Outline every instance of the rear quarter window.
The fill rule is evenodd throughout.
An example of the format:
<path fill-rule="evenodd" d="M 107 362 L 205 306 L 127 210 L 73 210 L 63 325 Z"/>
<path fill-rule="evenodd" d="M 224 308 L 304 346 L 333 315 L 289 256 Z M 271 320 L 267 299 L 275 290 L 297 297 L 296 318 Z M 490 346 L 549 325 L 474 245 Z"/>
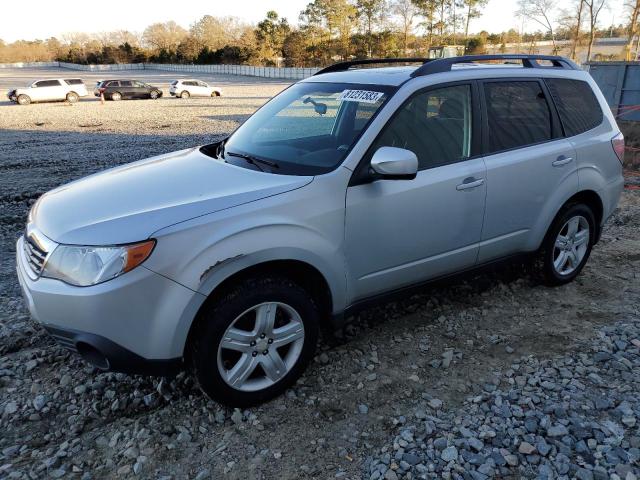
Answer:
<path fill-rule="evenodd" d="M 548 78 L 545 79 L 554 102 L 557 107 L 560 118 L 567 136 L 574 136 L 592 129 L 601 124 L 603 120 L 603 113 L 599 103 L 589 84 L 583 81 L 568 79 L 554 79 Z"/>
<path fill-rule="evenodd" d="M 80 79 L 65 79 L 65 82 L 69 85 L 82 85 L 83 83 L 84 82 Z"/>

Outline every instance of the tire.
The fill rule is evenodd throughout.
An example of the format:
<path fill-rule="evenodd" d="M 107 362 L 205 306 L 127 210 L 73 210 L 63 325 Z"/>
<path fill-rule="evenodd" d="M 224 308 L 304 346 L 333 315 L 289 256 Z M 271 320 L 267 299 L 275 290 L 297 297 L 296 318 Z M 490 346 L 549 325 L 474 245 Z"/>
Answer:
<path fill-rule="evenodd" d="M 21 105 L 29 105 L 31 102 L 31 100 L 29 96 L 24 94 L 22 94 L 17 97 L 17 103 Z"/>
<path fill-rule="evenodd" d="M 546 284 L 552 286 L 562 285 L 572 281 L 578 276 L 584 267 L 590 255 L 596 236 L 596 227 L 595 217 L 591 209 L 586 204 L 567 204 L 557 215 L 547 233 L 540 251 L 540 267 L 543 279 Z"/>
<path fill-rule="evenodd" d="M 111 93 L 110 97 L 112 101 L 120 101 L 122 98 L 122 96 L 120 92 L 115 92 Z"/>
<path fill-rule="evenodd" d="M 184 99 L 188 99 L 190 97 L 190 93 L 187 91 L 183 91 L 182 93 L 181 91 L 180 97 Z"/>
<path fill-rule="evenodd" d="M 231 287 L 216 301 L 206 306 L 193 333 L 190 348 L 191 363 L 194 375 L 202 391 L 215 401 L 233 407 L 246 407 L 264 402 L 281 394 L 299 378 L 313 357 L 316 347 L 319 329 L 319 312 L 311 296 L 302 288 L 287 278 L 278 276 L 251 277 Z"/>
<path fill-rule="evenodd" d="M 211 97 L 217 97 L 221 96 L 220 92 L 214 91 L 213 93 L 212 91 Z"/>
<path fill-rule="evenodd" d="M 156 90 L 152 90 L 150 93 L 150 98 L 153 100 L 155 100 L 159 98 L 160 96 L 160 92 Z"/>
<path fill-rule="evenodd" d="M 79 99 L 79 97 L 77 93 L 73 92 L 69 92 L 66 96 L 66 100 L 70 103 L 76 103 Z"/>

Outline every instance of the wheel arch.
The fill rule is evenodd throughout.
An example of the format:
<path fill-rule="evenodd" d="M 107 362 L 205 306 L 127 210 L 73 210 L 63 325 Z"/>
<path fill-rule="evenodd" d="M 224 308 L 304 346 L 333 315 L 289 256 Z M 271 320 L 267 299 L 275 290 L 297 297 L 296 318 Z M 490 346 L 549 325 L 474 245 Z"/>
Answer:
<path fill-rule="evenodd" d="M 183 356 L 187 355 L 194 334 L 198 329 L 199 322 L 203 321 L 202 312 L 211 304 L 224 296 L 225 292 L 234 285 L 250 277 L 270 274 L 287 277 L 301 286 L 312 296 L 318 307 L 322 318 L 327 320 L 322 326 L 329 327 L 334 299 L 328 281 L 318 268 L 305 261 L 294 259 L 278 259 L 276 260 L 269 260 L 242 268 L 228 275 L 216 285 L 199 307 L 190 326 L 184 342 Z"/>
<path fill-rule="evenodd" d="M 592 210 L 595 218 L 596 228 L 594 245 L 599 240 L 602 229 L 602 224 L 604 212 L 604 207 L 603 200 L 597 192 L 593 190 L 586 189 L 576 193 L 567 199 L 555 213 L 547 224 L 543 237 L 539 240 L 538 248 L 541 246 L 549 232 L 549 230 L 560 213 L 567 205 L 574 204 L 584 204 Z"/>

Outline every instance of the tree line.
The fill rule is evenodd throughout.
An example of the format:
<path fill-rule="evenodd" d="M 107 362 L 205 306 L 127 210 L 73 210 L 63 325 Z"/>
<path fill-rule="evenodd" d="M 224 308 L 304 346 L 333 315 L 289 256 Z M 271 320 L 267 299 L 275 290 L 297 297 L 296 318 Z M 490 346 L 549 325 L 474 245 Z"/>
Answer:
<path fill-rule="evenodd" d="M 600 15 L 609 0 L 570 0 L 561 4 L 555 0 L 517 0 L 515 13 L 521 22 L 522 28 L 498 33 L 481 32 L 477 34 L 470 33 L 474 20 L 482 16 L 488 0 L 314 0 L 300 12 L 297 27 L 274 11 L 268 11 L 263 20 L 253 26 L 234 17 L 219 17 L 205 15 L 186 29 L 172 21 L 151 24 L 140 34 L 122 30 L 97 34 L 73 33 L 45 40 L 27 41 L 22 40 L 7 44 L 0 40 L 0 62 L 39 61 L 56 60 L 84 64 L 134 63 L 139 62 L 213 64 L 238 64 L 309 67 L 326 65 L 341 59 L 404 56 L 425 56 L 431 46 L 454 45 L 464 47 L 465 53 L 484 53 L 488 44 L 496 45 L 505 52 L 508 44 L 532 45 L 539 40 L 552 41 L 554 51 L 575 58 L 578 47 L 586 47 L 590 59 L 595 38 L 602 36 L 620 36 L 628 38 L 627 52 L 631 51 L 640 28 L 640 0 L 630 0 L 625 6 L 626 21 L 616 27 L 600 28 Z M 569 51 L 561 52 L 557 44 L 561 39 L 570 41 Z M 523 33 L 525 23 L 537 26 L 534 32 Z"/>

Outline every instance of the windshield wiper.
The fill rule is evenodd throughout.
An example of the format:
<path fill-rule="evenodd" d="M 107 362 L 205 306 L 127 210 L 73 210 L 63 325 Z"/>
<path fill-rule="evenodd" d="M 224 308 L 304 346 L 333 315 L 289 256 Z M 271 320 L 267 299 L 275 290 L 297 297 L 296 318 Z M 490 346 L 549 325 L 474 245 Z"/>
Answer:
<path fill-rule="evenodd" d="M 266 165 L 272 168 L 279 168 L 279 165 L 275 162 L 268 160 L 263 159 L 253 156 L 246 154 L 235 152 L 225 152 L 225 154 L 231 156 L 241 158 L 245 160 L 249 163 L 254 165 L 262 171 L 266 171 L 260 167 L 262 165 Z"/>

